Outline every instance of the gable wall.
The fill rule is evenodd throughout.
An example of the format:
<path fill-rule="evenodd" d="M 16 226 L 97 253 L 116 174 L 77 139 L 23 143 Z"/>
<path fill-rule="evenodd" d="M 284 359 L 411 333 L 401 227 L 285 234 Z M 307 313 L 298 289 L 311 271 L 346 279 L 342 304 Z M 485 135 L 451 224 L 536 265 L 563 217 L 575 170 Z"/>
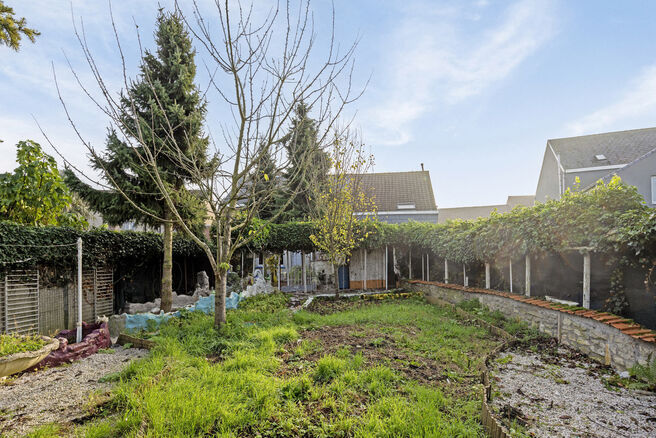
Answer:
<path fill-rule="evenodd" d="M 555 157 L 548 146 L 546 147 L 541 170 L 536 191 L 535 200 L 537 202 L 544 202 L 548 199 L 559 199 L 560 195 L 559 189 L 558 172 L 558 165 Z"/>

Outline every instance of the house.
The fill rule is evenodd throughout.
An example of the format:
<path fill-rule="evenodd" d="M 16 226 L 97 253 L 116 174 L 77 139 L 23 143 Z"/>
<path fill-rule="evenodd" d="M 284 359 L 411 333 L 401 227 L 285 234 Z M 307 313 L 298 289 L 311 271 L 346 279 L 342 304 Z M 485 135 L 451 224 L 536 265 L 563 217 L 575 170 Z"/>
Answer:
<path fill-rule="evenodd" d="M 535 195 L 528 195 L 524 196 L 508 196 L 507 200 L 505 204 L 479 206 L 475 206 L 448 208 L 438 208 L 438 223 L 444 223 L 449 220 L 454 220 L 459 219 L 466 220 L 489 216 L 495 210 L 500 213 L 508 212 L 517 206 L 533 206 L 535 199 Z"/>
<path fill-rule="evenodd" d="M 656 208 L 656 128 L 639 129 L 548 140 L 546 146 L 535 198 L 536 202 L 543 202 L 549 199 L 559 199 L 566 189 L 584 189 L 592 186 L 599 180 L 609 180 L 612 175 L 618 174 L 625 183 L 636 186 L 648 205 Z M 580 182 L 576 185 L 577 177 Z"/>
<path fill-rule="evenodd" d="M 429 171 L 423 170 L 423 164 L 421 171 L 375 173 L 353 175 L 359 179 L 358 183 L 365 194 L 373 199 L 376 209 L 375 213 L 379 221 L 387 223 L 402 223 L 410 221 L 438 223 L 438 212 L 433 192 Z M 356 212 L 361 215 L 369 215 L 374 212 Z"/>
<path fill-rule="evenodd" d="M 429 171 L 424 170 L 422 164 L 422 170 L 418 171 L 375 173 L 357 175 L 361 189 L 368 195 L 372 197 L 376 208 L 376 215 L 379 221 L 396 224 L 410 221 L 438 223 L 438 212 L 431 183 Z M 354 252 L 351 257 L 347 266 L 340 268 L 339 277 L 340 288 L 349 289 L 383 289 L 395 287 L 394 256 L 394 248 L 380 248 L 371 250 L 361 249 Z M 374 212 L 356 212 L 361 215 L 369 215 Z"/>

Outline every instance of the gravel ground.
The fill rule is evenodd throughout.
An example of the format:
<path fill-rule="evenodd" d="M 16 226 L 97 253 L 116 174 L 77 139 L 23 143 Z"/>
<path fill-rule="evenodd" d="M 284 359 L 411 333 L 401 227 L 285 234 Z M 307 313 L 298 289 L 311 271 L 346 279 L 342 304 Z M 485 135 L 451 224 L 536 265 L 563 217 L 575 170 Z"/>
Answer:
<path fill-rule="evenodd" d="M 4 436 L 11 433 L 19 437 L 34 427 L 51 422 L 65 423 L 87 415 L 84 407 L 89 405 L 89 398 L 92 393 L 103 393 L 109 390 L 112 384 L 97 382 L 101 377 L 120 371 L 132 360 L 146 356 L 148 350 L 134 349 L 126 349 L 116 345 L 113 354 L 99 353 L 71 364 L 34 372 L 25 373 L 14 379 L 0 382 L 0 435 Z"/>
<path fill-rule="evenodd" d="M 562 350 L 558 350 L 558 354 L 549 358 L 528 352 L 515 351 L 503 354 L 496 360 L 492 371 L 494 396 L 491 407 L 502 416 L 511 412 L 510 418 L 519 416 L 520 421 L 526 421 L 526 430 L 530 435 L 538 437 L 656 437 L 656 394 L 643 391 L 635 391 L 624 389 L 610 390 L 605 387 L 599 375 L 599 366 L 587 360 L 573 360 Z"/>

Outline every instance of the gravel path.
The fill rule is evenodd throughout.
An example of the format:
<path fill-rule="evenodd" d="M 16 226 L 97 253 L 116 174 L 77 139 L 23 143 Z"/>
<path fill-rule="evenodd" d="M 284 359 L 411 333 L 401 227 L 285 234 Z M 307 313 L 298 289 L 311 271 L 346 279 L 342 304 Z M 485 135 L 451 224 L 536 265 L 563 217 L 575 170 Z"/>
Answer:
<path fill-rule="evenodd" d="M 495 412 L 503 414 L 512 411 L 511 417 L 520 416 L 527 422 L 526 430 L 537 437 L 570 437 L 574 436 L 597 437 L 656 437 L 656 394 L 642 391 L 633 391 L 624 389 L 610 390 L 605 387 L 597 372 L 598 366 L 584 360 L 574 361 L 563 354 L 547 361 L 537 354 L 514 351 L 500 355 L 492 372 L 494 378 L 493 389 L 496 395 L 493 399 L 492 406 Z"/>
<path fill-rule="evenodd" d="M 148 350 L 134 349 L 126 349 L 116 345 L 113 354 L 99 353 L 68 365 L 23 374 L 15 379 L 0 383 L 0 436 L 11 433 L 20 436 L 36 426 L 51 422 L 67 422 L 86 415 L 85 408 L 89 402 L 89 397 L 92 393 L 109 391 L 112 384 L 97 382 L 101 377 L 120 371 L 132 360 L 146 356 Z"/>

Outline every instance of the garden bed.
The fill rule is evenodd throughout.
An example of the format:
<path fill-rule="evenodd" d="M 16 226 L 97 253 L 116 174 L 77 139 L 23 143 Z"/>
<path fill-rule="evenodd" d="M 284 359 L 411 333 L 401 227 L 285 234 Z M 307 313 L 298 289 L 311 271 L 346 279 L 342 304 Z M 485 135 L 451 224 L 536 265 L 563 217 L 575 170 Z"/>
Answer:
<path fill-rule="evenodd" d="M 490 380 L 492 384 L 492 399 L 490 405 L 494 413 L 514 436 L 558 437 L 579 436 L 604 437 L 656 437 L 656 394 L 645 390 L 649 386 L 634 379 L 621 379 L 610 367 L 604 366 L 575 350 L 558 344 L 552 339 L 541 339 L 528 343 L 516 343 L 490 362 Z"/>
<path fill-rule="evenodd" d="M 59 344 L 58 340 L 42 336 L 0 335 L 0 377 L 8 376 L 25 370 L 39 363 L 54 350 L 58 348 Z"/>
<path fill-rule="evenodd" d="M 148 359 L 134 365 L 121 375 L 111 406 L 102 416 L 86 422 L 73 432 L 79 435 L 217 436 L 278 437 L 342 436 L 485 436 L 479 419 L 481 402 L 479 377 L 484 358 L 502 341 L 469 319 L 464 319 L 452 309 L 433 306 L 416 297 L 346 300 L 352 305 L 345 309 L 319 313 L 303 310 L 293 313 L 288 307 L 290 298 L 282 293 L 246 299 L 237 310 L 228 313 L 228 323 L 219 331 L 213 328 L 212 315 L 187 313 L 162 325 L 151 340 L 157 343 Z"/>
<path fill-rule="evenodd" d="M 314 297 L 310 304 L 307 306 L 307 310 L 321 315 L 325 315 L 346 310 L 352 310 L 367 305 L 384 302 L 397 299 L 401 300 L 411 298 L 416 298 L 423 297 L 423 294 L 419 292 L 407 292 L 401 289 L 386 292 L 382 291 L 378 293 L 373 292 L 358 294 L 349 293 L 348 295 L 340 295 L 320 296 Z"/>

